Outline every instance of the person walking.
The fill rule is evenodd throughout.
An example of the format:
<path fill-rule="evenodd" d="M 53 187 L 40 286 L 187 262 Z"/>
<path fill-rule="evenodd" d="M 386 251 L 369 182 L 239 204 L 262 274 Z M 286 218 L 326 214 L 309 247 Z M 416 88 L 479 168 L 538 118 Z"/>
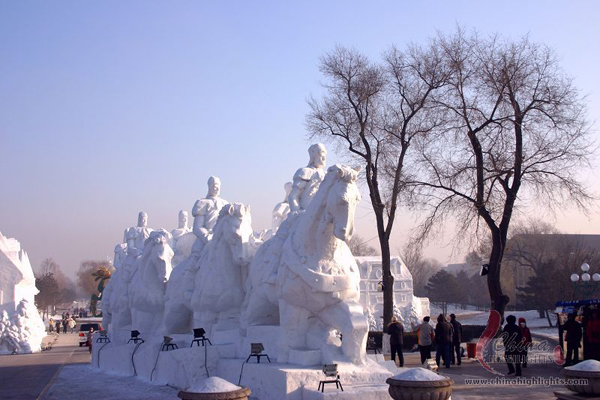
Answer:
<path fill-rule="evenodd" d="M 566 335 L 565 339 L 567 347 L 566 356 L 566 366 L 570 366 L 579 362 L 579 348 L 581 347 L 582 331 L 582 325 L 577 321 L 574 313 L 571 313 L 568 315 L 568 319 L 563 326 L 563 329 Z"/>
<path fill-rule="evenodd" d="M 523 368 L 527 368 L 528 352 L 529 348 L 531 348 L 532 344 L 532 338 L 530 330 L 527 326 L 525 318 L 521 317 L 518 320 L 522 336 L 523 336 L 522 343 L 523 344 L 521 356 L 522 366 Z"/>
<path fill-rule="evenodd" d="M 70 329 L 71 333 L 74 333 L 74 331 L 76 324 L 75 320 L 71 317 L 69 317 L 68 322 L 68 326 Z"/>
<path fill-rule="evenodd" d="M 437 322 L 435 330 L 436 354 L 436 364 L 440 367 L 440 357 L 442 357 L 446 368 L 450 368 L 451 357 L 450 356 L 450 350 L 453 338 L 453 329 L 451 324 L 447 322 L 444 315 L 440 314 L 437 319 Z"/>
<path fill-rule="evenodd" d="M 461 353 L 462 331 L 462 324 L 456 320 L 456 314 L 450 314 L 451 319 L 450 323 L 453 328 L 453 336 L 451 352 L 451 364 L 461 365 L 462 358 Z"/>
<path fill-rule="evenodd" d="M 54 331 L 54 327 L 55 323 L 53 318 L 51 317 L 49 320 L 48 325 L 50 334 L 51 333 Z"/>
<path fill-rule="evenodd" d="M 396 364 L 396 353 L 398 354 L 399 364 L 400 367 L 403 367 L 404 363 L 404 359 L 402 350 L 404 329 L 403 325 L 398 321 L 397 317 L 393 316 L 391 322 L 387 328 L 387 332 L 390 336 L 391 358 Z"/>
<path fill-rule="evenodd" d="M 86 346 L 90 347 L 89 348 L 89 351 L 91 354 L 92 350 L 92 340 L 94 332 L 94 328 L 92 327 L 90 327 L 88 334 L 87 332 L 87 337 Z"/>
<path fill-rule="evenodd" d="M 523 343 L 523 337 L 520 329 L 516 324 L 516 318 L 513 314 L 506 317 L 506 324 L 504 327 L 502 336 L 505 349 L 505 356 L 507 365 L 509 370 L 508 374 L 514 374 L 516 366 L 516 376 L 522 376 L 521 363 L 521 359 Z"/>
<path fill-rule="evenodd" d="M 59 319 L 56 319 L 55 322 L 56 330 L 58 334 L 60 334 L 61 322 Z"/>
<path fill-rule="evenodd" d="M 421 358 L 421 364 L 423 364 L 426 359 L 431 359 L 431 348 L 433 343 L 434 337 L 434 330 L 430 322 L 430 316 L 425 316 L 422 323 L 416 329 L 418 341 L 418 347 L 420 352 Z"/>
<path fill-rule="evenodd" d="M 68 331 L 68 320 L 67 318 L 63 318 L 62 322 L 63 328 L 63 333 L 67 333 Z"/>

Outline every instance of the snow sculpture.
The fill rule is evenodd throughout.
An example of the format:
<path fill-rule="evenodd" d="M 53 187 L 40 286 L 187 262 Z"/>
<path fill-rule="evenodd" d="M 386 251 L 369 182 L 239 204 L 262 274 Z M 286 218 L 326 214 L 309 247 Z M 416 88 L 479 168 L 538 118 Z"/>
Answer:
<path fill-rule="evenodd" d="M 141 255 L 143 251 L 145 241 L 153 230 L 147 227 L 148 215 L 144 212 L 140 212 L 138 215 L 138 223 L 136 227 L 132 227 L 125 230 L 124 235 L 124 241 L 127 245 L 127 254 L 132 256 L 137 257 Z"/>
<path fill-rule="evenodd" d="M 285 193 L 285 197 L 283 201 L 277 204 L 274 208 L 272 214 L 272 235 L 276 234 L 277 231 L 282 222 L 286 219 L 290 211 L 290 207 L 288 201 L 293 185 L 292 182 L 286 182 L 284 186 Z"/>
<path fill-rule="evenodd" d="M 164 229 L 151 232 L 144 246 L 143 254 L 136 262 L 137 266 L 129 288 L 130 294 L 129 298 L 132 317 L 132 328 L 145 333 L 155 332 L 162 325 L 163 318 L 166 286 L 171 272 L 171 260 L 174 254 L 168 243 L 172 236 Z"/>
<path fill-rule="evenodd" d="M 178 224 L 178 228 L 171 231 L 172 239 L 171 247 L 175 254 L 172 261 L 172 265 L 176 265 L 183 261 L 190 256 L 196 237 L 192 231 L 192 229 L 188 227 L 188 221 L 189 219 L 187 211 L 181 210 L 179 213 Z"/>
<path fill-rule="evenodd" d="M 411 329 L 411 322 L 419 324 L 423 317 L 429 314 L 429 302 L 427 298 L 421 298 L 413 296 L 413 280 L 412 275 L 400 257 L 396 256 L 391 256 L 391 272 L 394 278 L 394 314 L 403 324 L 406 329 Z M 355 257 L 361 274 L 361 291 L 360 302 L 364 310 L 369 312 L 377 322 L 376 324 L 377 330 L 381 330 L 382 326 L 383 306 L 383 301 L 379 287 L 379 284 L 382 280 L 382 265 L 380 256 L 370 256 L 368 257 Z"/>
<path fill-rule="evenodd" d="M 305 210 L 318 190 L 325 175 L 324 170 L 327 152 L 323 144 L 318 143 L 310 146 L 308 150 L 310 158 L 308 166 L 297 170 L 293 179 L 293 183 L 285 183 L 286 199 L 282 202 L 277 204 L 273 211 L 272 230 L 261 232 L 260 237 L 265 243 L 258 250 L 256 256 L 249 268 L 249 277 L 246 290 L 247 294 L 244 304 L 241 318 L 242 328 L 257 325 L 277 325 L 279 321 L 279 310 L 278 301 L 275 291 L 275 285 L 283 244 L 287 237 L 291 223 L 284 223 L 292 210 L 296 212 Z"/>
<path fill-rule="evenodd" d="M 310 146 L 308 151 L 310 158 L 309 164 L 305 167 L 297 170 L 293 178 L 293 186 L 288 199 L 289 206 L 291 211 L 305 210 L 318 190 L 320 184 L 323 180 L 325 175 L 324 168 L 326 164 L 326 158 L 327 152 L 323 144 L 318 143 Z"/>
<path fill-rule="evenodd" d="M 124 240 L 127 244 L 125 258 L 119 260 L 119 266 L 116 271 L 112 276 L 105 290 L 108 290 L 108 296 L 103 293 L 103 309 L 107 309 L 108 318 L 112 326 L 104 325 L 106 329 L 128 330 L 131 326 L 132 318 L 129 302 L 129 287 L 137 266 L 136 262 L 143 252 L 145 243 L 153 230 L 147 227 L 147 221 L 148 217 L 145 212 L 138 213 L 138 226 L 126 229 L 124 235 Z"/>
<path fill-rule="evenodd" d="M 212 237 L 212 231 L 216 224 L 220 211 L 229 202 L 219 197 L 220 193 L 221 182 L 218 177 L 211 176 L 208 180 L 208 192 L 206 198 L 198 200 L 194 204 L 192 213 L 194 217 L 193 232 L 195 239 L 191 253 L 185 260 L 176 263 L 170 278 L 171 283 L 167 286 L 164 325 L 162 330 L 165 334 L 174 333 L 188 333 L 192 330 L 193 314 L 191 306 L 191 298 L 194 291 L 194 283 L 201 256 L 205 247 Z"/>
<path fill-rule="evenodd" d="M 240 308 L 245 296 L 245 283 L 248 273 L 247 269 L 254 252 L 253 231 L 251 225 L 250 207 L 239 203 L 229 204 L 222 208 L 213 232 L 213 237 L 202 256 L 198 265 L 191 305 L 194 312 L 194 325 L 205 329 L 210 333 L 213 325 L 218 330 L 225 330 L 239 327 Z"/>
<path fill-rule="evenodd" d="M 220 193 L 221 183 L 219 177 L 211 176 L 208 181 L 208 192 L 207 197 L 196 201 L 193 207 L 192 212 L 194 219 L 193 231 L 197 238 L 194 244 L 192 251 L 198 256 L 212 236 L 212 231 L 217 221 L 221 208 L 229 202 L 219 197 Z"/>
<path fill-rule="evenodd" d="M 253 324 L 262 317 L 263 322 L 271 323 L 278 303 L 281 331 L 278 355 L 278 362 L 287 363 L 293 350 L 321 350 L 318 363 L 331 361 L 342 356 L 352 363 L 364 363 L 368 324 L 359 303 L 360 289 L 360 275 L 355 261 L 346 243 L 353 234 L 355 209 L 360 199 L 360 193 L 355 183 L 358 172 L 348 167 L 336 165 L 330 168 L 322 184 L 305 212 L 292 214 L 282 225 L 275 236 L 260 248 L 251 266 L 252 291 L 247 300 L 247 306 L 243 316 L 243 323 Z M 341 332 L 344 338 L 341 348 L 342 354 L 338 354 L 339 340 L 332 335 L 333 329 Z M 275 280 L 276 300 L 272 295 Z M 261 310 L 269 310 L 269 315 Z"/>
<path fill-rule="evenodd" d="M 45 334 L 45 326 L 34 304 L 35 295 L 39 292 L 35 285 L 35 277 L 27 253 L 22 249 L 20 244 L 15 238 L 7 238 L 0 233 L 0 348 L 0 354 L 23 353 L 37 352 L 41 350 L 41 344 Z"/>

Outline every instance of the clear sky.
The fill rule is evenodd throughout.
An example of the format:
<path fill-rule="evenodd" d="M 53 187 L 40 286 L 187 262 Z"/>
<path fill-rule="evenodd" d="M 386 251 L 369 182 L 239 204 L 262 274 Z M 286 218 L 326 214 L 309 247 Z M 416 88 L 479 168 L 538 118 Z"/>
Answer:
<path fill-rule="evenodd" d="M 72 276 L 83 259 L 104 259 L 122 238 L 123 229 L 136 224 L 138 210 L 149 213 L 149 227 L 174 229 L 179 209 L 190 210 L 195 200 L 205 196 L 208 176 L 221 176 L 223 198 L 251 205 L 255 231 L 269 227 L 272 207 L 283 198 L 283 185 L 308 159 L 304 120 L 307 110 L 306 97 L 320 93 L 318 58 L 337 44 L 353 47 L 376 58 L 393 43 L 423 42 L 438 31 L 451 32 L 457 24 L 484 34 L 497 32 L 513 38 L 529 33 L 533 40 L 550 44 L 562 58 L 564 69 L 574 77 L 579 88 L 589 95 L 590 119 L 600 121 L 600 1 L 514 1 L 492 2 L 460 1 L 396 2 L 364 1 L 59 1 L 0 1 L 0 232 L 20 240 L 36 268 L 43 258 L 52 257 Z M 568 210 L 552 219 L 563 232 L 600 233 L 600 213 L 593 209 L 589 218 Z M 363 201 L 356 216 L 360 235 L 368 240 L 375 235 L 369 204 Z M 463 254 L 452 254 L 444 241 L 435 241 L 426 252 L 444 262 L 461 262 Z M 415 218 L 403 214 L 399 219 L 392 248 L 399 248 Z M 600 179 L 595 172 L 586 177 L 595 190 L 600 192 Z M 331 154 L 329 165 L 337 160 Z"/>

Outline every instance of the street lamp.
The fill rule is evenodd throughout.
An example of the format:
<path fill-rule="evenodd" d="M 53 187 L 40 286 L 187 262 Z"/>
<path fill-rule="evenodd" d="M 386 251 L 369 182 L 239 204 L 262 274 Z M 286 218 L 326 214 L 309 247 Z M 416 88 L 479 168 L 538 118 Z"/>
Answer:
<path fill-rule="evenodd" d="M 580 290 L 584 298 L 587 298 L 593 294 L 596 290 L 600 282 L 600 273 L 595 273 L 591 276 L 589 272 L 591 267 L 587 263 L 583 263 L 580 267 L 583 273 L 580 275 L 575 273 L 570 276 L 570 280 L 572 281 L 575 288 Z"/>

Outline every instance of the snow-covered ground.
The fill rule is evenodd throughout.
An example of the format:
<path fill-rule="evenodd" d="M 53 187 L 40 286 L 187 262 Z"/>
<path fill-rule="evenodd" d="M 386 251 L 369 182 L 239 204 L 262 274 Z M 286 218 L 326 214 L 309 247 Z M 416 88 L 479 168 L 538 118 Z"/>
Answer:
<path fill-rule="evenodd" d="M 556 316 L 552 313 L 551 320 L 554 327 L 549 327 L 548 322 L 546 318 L 540 318 L 537 310 L 528 310 L 526 311 L 506 311 L 504 316 L 513 315 L 518 319 L 522 317 L 525 318 L 527 325 L 531 330 L 532 334 L 551 339 L 558 340 L 558 329 L 556 326 Z M 448 315 L 453 313 L 457 316 L 457 320 L 464 325 L 487 325 L 489 311 L 477 311 L 475 307 L 468 305 L 466 310 L 453 305 L 448 307 Z M 441 309 L 431 306 L 431 317 L 435 323 L 437 316 L 441 313 Z"/>
<path fill-rule="evenodd" d="M 44 398 L 61 400 L 91 398 L 95 400 L 108 399 L 152 399 L 176 399 L 178 390 L 167 386 L 158 386 L 149 384 L 134 377 L 130 377 L 108 374 L 92 368 L 87 364 L 72 364 L 64 367 L 48 393 Z"/>

